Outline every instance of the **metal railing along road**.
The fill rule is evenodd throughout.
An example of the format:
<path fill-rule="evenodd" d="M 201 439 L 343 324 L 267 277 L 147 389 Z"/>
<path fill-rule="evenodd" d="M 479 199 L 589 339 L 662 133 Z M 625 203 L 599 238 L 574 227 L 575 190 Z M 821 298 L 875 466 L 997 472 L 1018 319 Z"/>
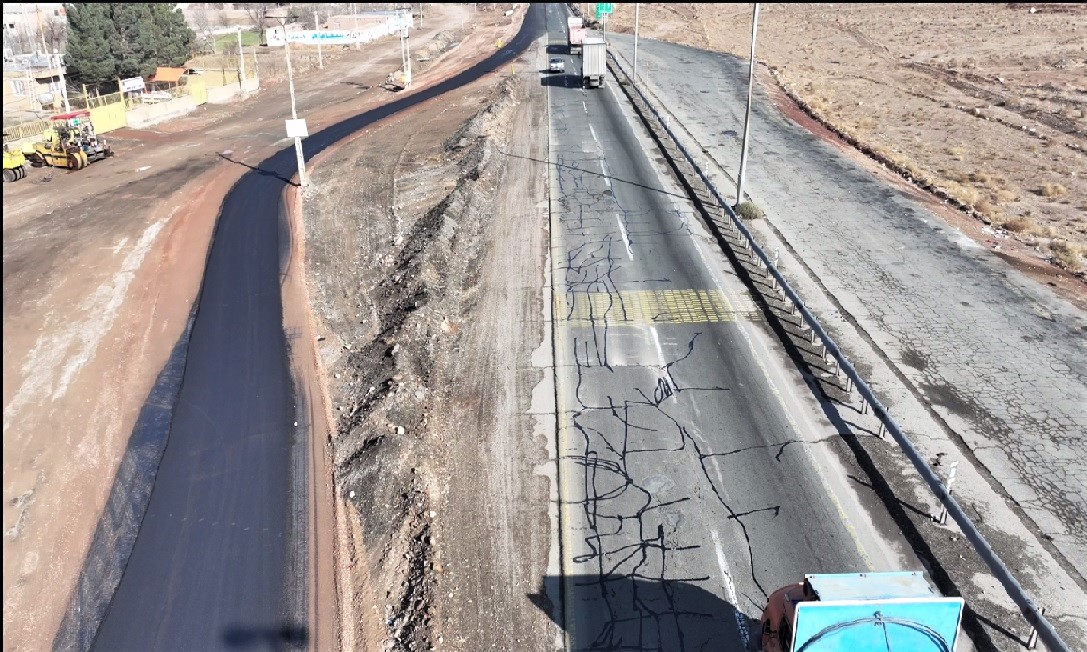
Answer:
<path fill-rule="evenodd" d="M 607 52 L 613 74 L 618 80 L 617 68 L 627 79 L 629 88 L 636 93 L 728 216 L 731 225 L 743 235 L 745 246 L 756 254 L 759 261 L 776 283 L 778 288 L 799 313 L 840 369 L 856 388 L 866 406 L 870 407 L 881 423 L 881 432 L 886 429 L 891 435 L 950 515 L 959 526 L 964 536 L 1002 585 L 1046 646 L 1053 652 L 1070 652 L 1071 648 L 1064 642 L 1038 606 L 972 522 L 945 485 L 925 460 L 836 343 L 792 288 L 776 266 L 700 167 L 653 104 L 614 56 Z"/>

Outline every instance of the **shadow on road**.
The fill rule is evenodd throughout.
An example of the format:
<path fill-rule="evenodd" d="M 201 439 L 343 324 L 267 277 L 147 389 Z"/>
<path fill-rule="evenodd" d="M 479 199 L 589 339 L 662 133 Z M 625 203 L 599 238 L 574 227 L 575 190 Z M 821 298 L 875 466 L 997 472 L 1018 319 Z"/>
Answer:
<path fill-rule="evenodd" d="M 222 634 L 222 641 L 225 646 L 232 649 L 266 649 L 274 651 L 301 650 L 307 648 L 309 641 L 309 630 L 304 626 L 289 623 L 285 623 L 279 626 L 257 626 L 231 625 L 225 628 Z"/>
<path fill-rule="evenodd" d="M 246 163 L 242 161 L 234 159 L 225 154 L 219 152 L 218 156 L 224 160 L 247 168 L 264 176 L 270 176 L 280 180 L 290 185 L 298 186 L 299 184 L 273 171 Z"/>
<path fill-rule="evenodd" d="M 569 72 L 555 73 L 545 69 L 539 71 L 541 75 L 541 85 L 547 87 L 558 87 L 575 89 L 581 87 L 581 81 L 578 75 L 573 74 Z"/>
<path fill-rule="evenodd" d="M 707 589 L 724 590 L 709 580 L 657 580 L 610 574 L 578 576 L 544 576 L 537 592 L 525 596 L 566 632 L 570 650 L 620 650 L 651 649 L 656 650 L 713 649 L 730 650 L 757 649 L 759 622 L 746 616 L 727 601 Z M 564 599 L 567 605 L 565 611 L 560 606 Z"/>

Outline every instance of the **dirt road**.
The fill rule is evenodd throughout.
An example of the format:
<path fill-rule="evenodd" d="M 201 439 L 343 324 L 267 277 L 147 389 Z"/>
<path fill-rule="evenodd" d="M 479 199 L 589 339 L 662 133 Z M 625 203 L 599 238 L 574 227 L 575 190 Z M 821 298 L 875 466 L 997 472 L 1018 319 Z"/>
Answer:
<path fill-rule="evenodd" d="M 4 185 L 4 558 L 5 628 L 16 649 L 47 647 L 63 615 L 137 413 L 185 325 L 203 270 L 204 255 L 222 195 L 246 169 L 280 147 L 281 118 L 287 104 L 285 85 L 276 85 L 244 104 L 212 107 L 151 131 L 122 130 L 112 137 L 119 156 L 76 174 L 37 172 L 18 184 Z M 400 64 L 398 42 L 376 42 L 359 51 L 345 51 L 321 73 L 311 73 L 298 80 L 299 108 L 319 127 L 388 97 L 377 85 Z M 436 10 L 427 30 L 415 37 L 420 45 L 444 30 L 464 26 L 465 7 Z M 229 150 L 235 165 L 217 156 Z"/>

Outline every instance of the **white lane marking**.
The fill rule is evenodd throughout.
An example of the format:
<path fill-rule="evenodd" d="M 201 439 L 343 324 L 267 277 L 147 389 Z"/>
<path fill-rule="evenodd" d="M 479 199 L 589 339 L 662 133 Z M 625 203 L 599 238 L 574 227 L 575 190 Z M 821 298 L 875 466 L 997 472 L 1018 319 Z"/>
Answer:
<path fill-rule="evenodd" d="M 620 229 L 621 233 L 629 258 L 633 261 L 634 256 L 629 238 L 621 219 L 619 215 L 616 215 L 616 219 Z"/>
<path fill-rule="evenodd" d="M 711 529 L 710 533 L 714 546 L 718 565 L 723 577 L 727 598 L 734 608 L 734 616 L 743 645 L 743 649 L 749 649 L 750 638 L 745 619 L 739 608 L 736 590 L 722 546 L 718 532 Z"/>
<path fill-rule="evenodd" d="M 606 162 L 606 160 L 602 158 L 600 161 L 602 169 L 604 181 L 608 188 L 611 188 L 610 172 L 609 171 Z"/>
<path fill-rule="evenodd" d="M 648 328 L 656 350 L 658 354 L 658 361 L 661 368 L 663 371 L 667 366 L 665 358 L 657 329 L 653 326 L 649 326 Z"/>
<path fill-rule="evenodd" d="M 587 115 L 587 106 L 585 102 L 586 101 L 582 101 L 584 111 Z"/>
<path fill-rule="evenodd" d="M 591 124 L 589 127 L 591 135 L 594 141 L 599 147 L 600 143 L 595 133 L 595 131 L 592 126 Z"/>

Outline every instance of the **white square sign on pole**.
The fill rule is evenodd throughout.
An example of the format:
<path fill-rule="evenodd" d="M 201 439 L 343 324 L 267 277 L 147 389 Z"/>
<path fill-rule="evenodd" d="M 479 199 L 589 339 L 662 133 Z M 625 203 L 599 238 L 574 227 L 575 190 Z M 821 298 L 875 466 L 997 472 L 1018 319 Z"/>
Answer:
<path fill-rule="evenodd" d="M 290 119 L 286 120 L 286 130 L 288 138 L 305 138 L 309 136 L 305 118 L 301 119 Z"/>
<path fill-rule="evenodd" d="M 120 89 L 124 92 L 130 92 L 143 91 L 145 88 L 145 83 L 143 77 L 133 77 L 135 78 L 123 79 L 120 82 Z"/>

